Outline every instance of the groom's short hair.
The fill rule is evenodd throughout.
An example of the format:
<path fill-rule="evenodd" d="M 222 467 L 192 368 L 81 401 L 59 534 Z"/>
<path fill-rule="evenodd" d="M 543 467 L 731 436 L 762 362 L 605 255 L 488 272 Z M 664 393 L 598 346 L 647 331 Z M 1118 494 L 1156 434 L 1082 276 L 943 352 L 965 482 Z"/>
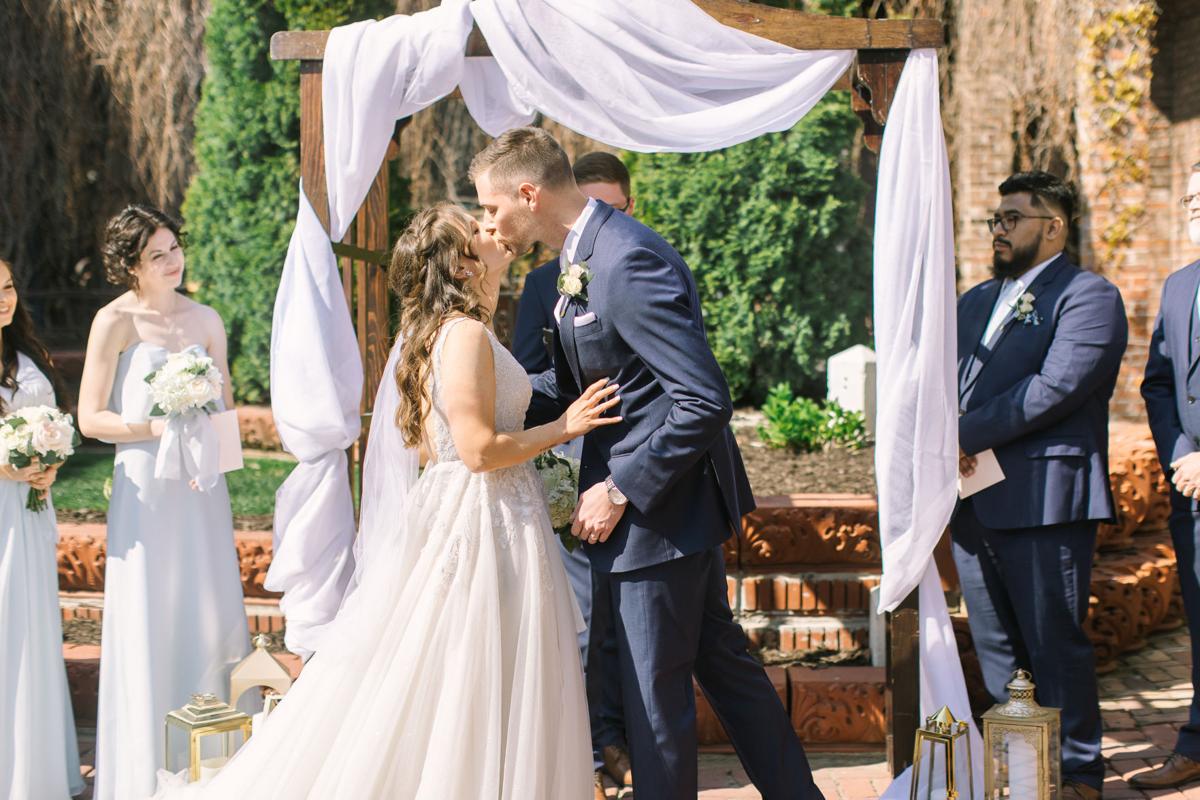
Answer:
<path fill-rule="evenodd" d="M 534 127 L 524 127 L 506 131 L 473 158 L 469 171 L 469 179 L 473 182 L 484 173 L 489 173 L 492 184 L 499 190 L 514 190 L 519 183 L 528 182 L 541 186 L 558 187 L 574 182 L 571 166 L 566 154 L 554 137 L 543 129 Z"/>

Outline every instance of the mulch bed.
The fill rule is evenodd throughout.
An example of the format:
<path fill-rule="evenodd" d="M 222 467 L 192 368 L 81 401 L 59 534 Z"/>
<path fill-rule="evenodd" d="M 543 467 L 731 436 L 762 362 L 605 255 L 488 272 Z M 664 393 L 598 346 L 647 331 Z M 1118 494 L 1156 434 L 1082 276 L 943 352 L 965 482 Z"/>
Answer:
<path fill-rule="evenodd" d="M 812 453 L 800 453 L 785 449 L 773 449 L 764 444 L 756 431 L 763 421 L 762 415 L 754 409 L 738 410 L 731 421 L 754 493 L 759 496 L 805 493 L 841 493 L 874 494 L 876 490 L 874 472 L 874 447 L 870 446 L 860 450 L 835 447 Z"/>

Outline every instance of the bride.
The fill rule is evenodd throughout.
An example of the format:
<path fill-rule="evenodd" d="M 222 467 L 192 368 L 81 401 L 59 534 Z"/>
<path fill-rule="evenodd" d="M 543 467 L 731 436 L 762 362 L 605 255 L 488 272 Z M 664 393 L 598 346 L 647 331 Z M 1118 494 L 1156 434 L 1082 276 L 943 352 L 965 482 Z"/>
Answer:
<path fill-rule="evenodd" d="M 554 541 L 541 483 L 530 461 L 539 452 L 621 418 L 602 415 L 619 402 L 615 386 L 594 385 L 555 422 L 522 431 L 531 388 L 525 372 L 496 338 L 489 324 L 510 257 L 462 208 L 442 203 L 418 214 L 396 244 L 389 280 L 401 303 L 401 334 L 377 401 L 365 468 L 358 582 L 316 653 L 282 703 L 229 764 L 207 785 L 161 786 L 159 797 L 250 798 L 379 798 L 581 800 L 592 796 L 592 754 L 576 633 L 580 620 Z M 415 482 L 417 448 L 430 458 Z"/>

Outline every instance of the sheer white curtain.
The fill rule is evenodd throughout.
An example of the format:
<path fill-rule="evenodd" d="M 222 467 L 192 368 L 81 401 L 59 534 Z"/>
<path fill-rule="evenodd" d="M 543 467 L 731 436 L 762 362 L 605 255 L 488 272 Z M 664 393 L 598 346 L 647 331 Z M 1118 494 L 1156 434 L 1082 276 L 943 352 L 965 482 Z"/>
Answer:
<path fill-rule="evenodd" d="M 474 118 L 491 135 L 531 120 L 538 111 L 598 141 L 636 151 L 692 151 L 718 149 L 794 125 L 852 64 L 853 51 L 797 51 L 721 25 L 686 0 L 475 0 L 447 0 L 440 8 L 407 17 L 360 23 L 333 32 L 326 47 L 324 79 L 326 158 L 334 239 L 339 238 L 369 187 L 395 123 L 459 87 Z M 940 118 L 936 53 L 925 50 L 911 53 L 892 108 L 881 154 L 875 256 L 875 304 L 880 407 L 877 441 L 880 514 L 884 553 L 883 591 L 887 608 L 922 586 L 922 709 L 950 705 L 956 716 L 965 716 L 965 689 L 931 553 L 952 512 L 957 448 L 954 336 L 955 320 L 953 251 L 947 159 Z M 296 249 L 319 285 L 336 283 L 336 263 L 304 200 L 277 305 L 277 327 L 281 308 L 307 317 L 291 328 L 291 349 L 273 346 L 273 385 L 310 388 L 284 400 L 285 423 L 295 441 L 304 442 L 303 430 L 336 429 L 311 450 L 316 463 L 355 437 L 361 370 L 345 303 L 308 303 L 291 295 L 307 285 L 286 279 Z M 315 556 L 327 542 L 349 553 L 349 534 L 308 523 L 284 531 L 277 558 L 295 538 Z M 463 52 L 473 13 L 494 57 L 465 59 Z M 321 378 L 304 354 L 311 348 L 332 355 L 319 363 Z M 345 471 L 327 476 L 349 503 Z M 311 387 L 324 380 L 329 398 L 313 404 Z M 337 369 L 357 372 L 339 394 Z M 314 561 L 309 568 L 319 575 L 330 573 L 326 562 Z M 338 603 L 321 603 L 331 616 Z"/>
<path fill-rule="evenodd" d="M 881 583 L 881 608 L 891 611 L 918 586 L 920 615 L 921 714 L 926 717 L 946 704 L 957 719 L 971 720 L 965 683 L 933 553 L 955 507 L 958 442 L 955 271 L 950 176 L 940 112 L 938 64 L 934 50 L 916 50 L 909 55 L 892 104 L 880 152 L 874 246 L 874 316 L 877 357 L 877 424 L 876 465 L 884 571 Z M 982 742 L 972 728 L 973 763 L 976 767 L 976 796 L 982 795 Z M 909 771 L 891 786 L 885 798 L 907 798 Z"/>
<path fill-rule="evenodd" d="M 395 120 L 417 111 L 449 93 L 458 83 L 471 19 L 467 0 L 450 0 L 426 13 L 354 24 L 330 32 L 323 72 L 323 111 L 330 231 L 326 233 L 303 192 L 275 306 L 271 352 L 272 410 L 284 447 L 301 461 L 277 494 L 273 559 L 265 586 L 284 593 L 280 605 L 287 619 L 286 647 L 306 657 L 318 648 L 323 626 L 334 618 L 354 572 L 354 518 L 345 451 L 360 433 L 359 407 L 363 382 L 362 364 L 330 241 L 341 241 L 381 165 Z"/>

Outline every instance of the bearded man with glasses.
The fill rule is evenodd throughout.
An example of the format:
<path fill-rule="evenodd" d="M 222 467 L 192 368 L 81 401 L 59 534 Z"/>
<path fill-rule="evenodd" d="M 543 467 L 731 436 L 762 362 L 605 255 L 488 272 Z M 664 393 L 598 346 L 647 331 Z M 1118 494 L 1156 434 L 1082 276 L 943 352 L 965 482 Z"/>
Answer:
<path fill-rule="evenodd" d="M 975 647 L 988 691 L 996 702 L 1007 701 L 1007 684 L 1018 667 L 1032 672 L 1040 704 L 1062 709 L 1062 798 L 1100 798 L 1104 773 L 1094 651 L 1082 627 L 1088 608 L 1093 553 L 1098 523 L 1114 519 L 1107 454 L 1109 404 L 1127 341 L 1127 320 L 1119 290 L 1105 279 L 1072 264 L 1064 252 L 1075 206 L 1074 190 L 1058 178 L 1042 171 L 1014 174 L 1000 185 L 1001 202 L 986 224 L 993 240 L 993 278 L 969 290 L 958 302 L 958 348 L 960 473 L 972 476 L 981 453 L 993 454 L 1005 478 L 960 501 L 951 523 L 953 550 Z"/>
<path fill-rule="evenodd" d="M 1141 389 L 1163 471 L 1171 479 L 1169 526 L 1175 550 L 1182 593 L 1191 641 L 1193 695 L 1188 722 L 1180 729 L 1174 751 L 1163 766 L 1134 776 L 1129 783 L 1138 788 L 1150 789 L 1176 787 L 1200 778 L 1200 701 L 1195 688 L 1200 685 L 1200 565 L 1196 562 L 1200 535 L 1200 411 L 1200 375 L 1196 368 L 1200 353 L 1200 325 L 1197 296 L 1200 289 L 1200 261 L 1196 261 L 1170 275 L 1165 282 Z M 1181 200 L 1191 242 L 1200 246 L 1200 161 L 1193 166 L 1185 195 Z"/>

